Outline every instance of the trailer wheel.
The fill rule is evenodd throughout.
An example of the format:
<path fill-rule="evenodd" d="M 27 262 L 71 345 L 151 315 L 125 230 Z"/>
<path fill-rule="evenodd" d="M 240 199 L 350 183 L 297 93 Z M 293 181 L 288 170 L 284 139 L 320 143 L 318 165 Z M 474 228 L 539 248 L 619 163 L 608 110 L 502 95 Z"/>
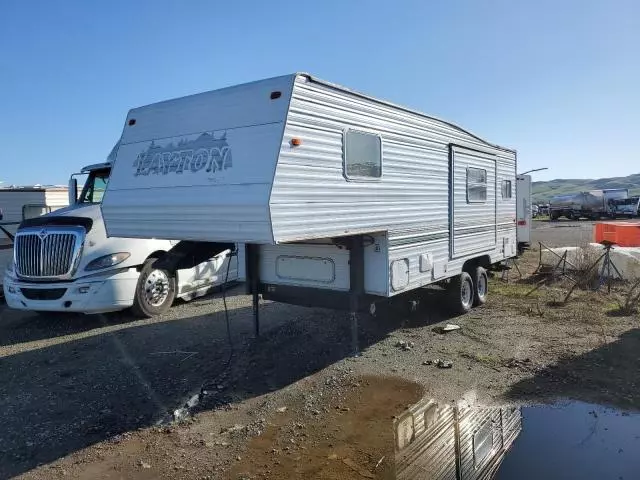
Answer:
<path fill-rule="evenodd" d="M 447 291 L 448 301 L 447 303 L 450 311 L 455 314 L 464 314 L 470 311 L 474 303 L 474 283 L 468 272 L 462 272 L 460 275 L 453 277 L 448 285 Z"/>
<path fill-rule="evenodd" d="M 165 270 L 152 268 L 156 258 L 149 258 L 144 264 L 137 283 L 132 310 L 136 316 L 149 318 L 158 315 L 162 314 L 169 310 L 175 298 L 176 292 L 176 286 L 175 277 Z"/>
<path fill-rule="evenodd" d="M 474 277 L 474 293 L 473 306 L 477 306 L 485 304 L 487 299 L 488 291 L 488 277 L 486 269 L 480 266 L 475 268 Z"/>

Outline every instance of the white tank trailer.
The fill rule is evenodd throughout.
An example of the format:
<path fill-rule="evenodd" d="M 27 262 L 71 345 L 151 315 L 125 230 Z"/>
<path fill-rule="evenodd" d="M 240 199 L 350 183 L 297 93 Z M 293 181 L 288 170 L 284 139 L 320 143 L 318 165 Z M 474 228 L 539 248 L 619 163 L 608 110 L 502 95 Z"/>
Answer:
<path fill-rule="evenodd" d="M 628 189 L 624 188 L 612 189 L 594 190 L 564 195 L 558 195 L 551 198 L 550 205 L 550 220 L 556 220 L 563 216 L 572 220 L 577 220 L 581 218 L 585 218 L 596 220 L 604 216 L 609 217 L 613 216 L 616 211 L 612 201 L 628 198 Z"/>

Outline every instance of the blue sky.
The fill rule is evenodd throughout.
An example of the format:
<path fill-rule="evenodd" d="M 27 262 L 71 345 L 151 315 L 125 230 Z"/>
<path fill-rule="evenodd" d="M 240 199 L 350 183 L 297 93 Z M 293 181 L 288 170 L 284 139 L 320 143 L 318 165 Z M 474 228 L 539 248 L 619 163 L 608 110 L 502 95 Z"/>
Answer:
<path fill-rule="evenodd" d="M 4 146 L 0 158 L 0 178 L 5 184 L 65 183 L 69 174 L 86 164 L 103 161 L 117 139 L 129 108 L 228 85 L 303 70 L 322 78 L 455 122 L 491 141 L 518 149 L 520 171 L 545 166 L 551 170 L 536 174 L 535 179 L 617 176 L 640 172 L 640 158 L 637 145 L 640 129 L 640 1 L 541 0 L 525 2 L 508 0 L 284 1 L 111 1 L 105 2 L 4 0 L 0 2 L 0 137 Z"/>

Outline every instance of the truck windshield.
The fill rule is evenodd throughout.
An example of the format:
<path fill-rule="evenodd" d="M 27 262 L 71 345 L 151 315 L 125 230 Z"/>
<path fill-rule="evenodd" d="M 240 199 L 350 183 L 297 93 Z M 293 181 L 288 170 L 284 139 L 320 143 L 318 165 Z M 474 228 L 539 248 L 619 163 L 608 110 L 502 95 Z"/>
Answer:
<path fill-rule="evenodd" d="M 79 203 L 90 203 L 92 204 L 101 203 L 110 175 L 110 169 L 103 169 L 101 170 L 97 170 L 90 172 L 82 191 L 80 198 Z"/>

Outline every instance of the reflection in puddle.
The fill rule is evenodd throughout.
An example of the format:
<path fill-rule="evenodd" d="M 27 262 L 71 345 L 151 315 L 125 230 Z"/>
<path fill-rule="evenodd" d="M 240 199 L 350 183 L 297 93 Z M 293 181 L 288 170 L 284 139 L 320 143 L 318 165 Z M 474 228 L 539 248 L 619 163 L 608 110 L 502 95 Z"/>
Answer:
<path fill-rule="evenodd" d="M 640 478 L 640 414 L 632 414 L 605 407 L 578 402 L 567 402 L 554 405 L 542 405 L 527 407 L 476 407 L 462 400 L 455 405 L 440 404 L 430 399 L 424 399 L 411 407 L 395 420 L 395 478 L 404 480 L 420 478 L 462 480 L 522 480 L 557 479 L 596 480 L 607 479 L 620 480 Z"/>
<path fill-rule="evenodd" d="M 526 407 L 508 405 L 480 406 L 472 392 L 456 402 L 440 402 L 425 394 L 420 385 L 395 377 L 361 377 L 352 380 L 344 395 L 338 399 L 324 399 L 318 402 L 320 395 L 308 396 L 300 403 L 290 403 L 284 411 L 273 416 L 262 434 L 252 439 L 242 457 L 231 469 L 230 478 L 307 479 L 357 479 L 368 478 L 405 480 L 416 479 L 439 480 L 508 480 L 599 479 L 627 480 L 640 479 L 640 414 L 629 414 L 606 408 L 577 402 Z"/>
<path fill-rule="evenodd" d="M 396 478 L 404 480 L 423 478 L 438 480 L 443 479 L 489 480 L 494 477 L 506 453 L 522 429 L 521 413 L 520 408 L 510 407 L 478 407 L 467 401 L 463 400 L 454 405 L 440 404 L 433 400 L 426 398 L 411 407 L 394 421 L 396 455 L 395 456 Z"/>

